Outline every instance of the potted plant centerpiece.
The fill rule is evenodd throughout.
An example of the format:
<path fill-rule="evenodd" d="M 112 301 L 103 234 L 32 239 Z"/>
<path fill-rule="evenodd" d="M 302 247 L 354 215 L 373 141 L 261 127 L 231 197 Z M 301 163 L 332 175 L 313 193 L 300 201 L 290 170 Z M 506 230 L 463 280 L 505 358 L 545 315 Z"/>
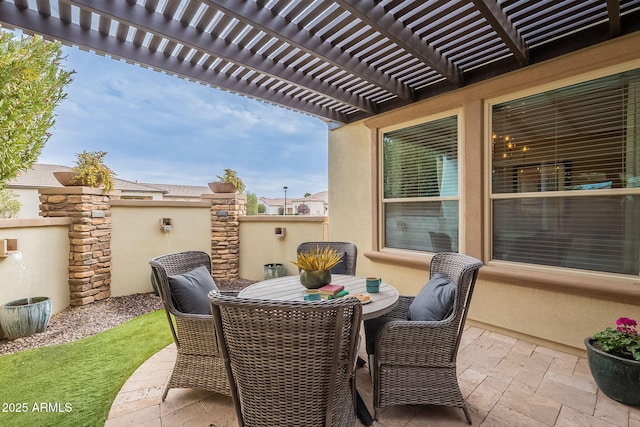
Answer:
<path fill-rule="evenodd" d="M 605 395 L 616 401 L 633 406 L 640 406 L 640 336 L 637 330 L 637 322 L 633 319 L 622 317 L 617 320 L 616 330 L 610 327 L 589 337 L 584 340 L 587 351 L 588 361 L 591 373 L 596 383 Z"/>
<path fill-rule="evenodd" d="M 334 249 L 327 247 L 323 248 L 317 247 L 311 251 L 298 253 L 296 261 L 290 261 L 300 269 L 300 283 L 308 289 L 317 289 L 331 282 L 331 276 L 330 269 L 341 261 L 341 257 Z"/>
<path fill-rule="evenodd" d="M 71 171 L 63 171 L 53 172 L 56 178 L 63 186 L 85 186 L 98 188 L 102 186 L 106 192 L 113 190 L 113 180 L 114 172 L 105 164 L 104 159 L 108 152 L 98 151 L 89 152 L 85 150 L 81 153 L 76 153 L 76 159 L 75 164 Z"/>
<path fill-rule="evenodd" d="M 208 183 L 211 190 L 215 193 L 243 193 L 246 187 L 241 178 L 237 175 L 236 171 L 229 168 L 225 168 L 223 176 L 217 175 L 218 181 Z"/>

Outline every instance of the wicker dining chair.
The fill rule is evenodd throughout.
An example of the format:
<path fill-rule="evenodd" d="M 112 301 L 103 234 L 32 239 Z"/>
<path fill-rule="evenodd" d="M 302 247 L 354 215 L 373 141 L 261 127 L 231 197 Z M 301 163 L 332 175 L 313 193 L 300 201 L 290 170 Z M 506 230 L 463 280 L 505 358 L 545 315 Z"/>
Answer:
<path fill-rule="evenodd" d="M 356 274 L 357 252 L 357 246 L 349 242 L 312 241 L 299 243 L 296 253 L 298 254 L 315 250 L 318 246 L 321 250 L 327 247 L 335 250 L 338 255 L 342 255 L 342 262 L 339 263 L 330 270 L 332 274 L 341 274 L 354 275 Z"/>
<path fill-rule="evenodd" d="M 452 245 L 452 241 L 450 235 L 446 233 L 442 232 L 436 232 L 430 231 L 429 233 L 430 239 L 432 244 L 433 252 L 453 252 Z"/>
<path fill-rule="evenodd" d="M 218 349 L 213 318 L 210 314 L 196 314 L 184 313 L 177 309 L 170 290 L 169 277 L 190 272 L 197 267 L 205 266 L 210 275 L 211 267 L 211 261 L 209 256 L 206 252 L 196 251 L 186 251 L 156 257 L 149 261 L 166 314 L 177 350 L 176 360 L 171 376 L 165 387 L 162 398 L 164 402 L 170 388 L 194 388 L 207 390 L 227 395 L 232 395 L 230 389 L 224 363 Z M 210 304 L 207 298 L 206 305 Z"/>
<path fill-rule="evenodd" d="M 353 427 L 356 419 L 355 406 L 355 362 L 357 354 L 362 307 L 355 298 L 321 301 L 283 301 L 237 298 L 221 295 L 210 294 L 213 315 L 222 353 L 226 366 L 239 425 L 244 426 L 346 426 Z"/>
<path fill-rule="evenodd" d="M 441 321 L 428 321 L 408 320 L 409 308 L 415 297 L 401 296 L 398 304 L 390 314 L 375 336 L 375 353 L 369 357 L 373 377 L 374 391 L 374 417 L 378 420 L 378 409 L 386 406 L 427 404 L 452 406 L 462 408 L 468 423 L 471 424 L 471 419 L 458 385 L 456 369 L 456 358 L 478 271 L 483 264 L 479 260 L 462 254 L 452 253 L 439 253 L 433 257 L 430 266 L 430 275 L 431 279 L 436 273 L 443 273 L 456 287 L 452 313 Z"/>

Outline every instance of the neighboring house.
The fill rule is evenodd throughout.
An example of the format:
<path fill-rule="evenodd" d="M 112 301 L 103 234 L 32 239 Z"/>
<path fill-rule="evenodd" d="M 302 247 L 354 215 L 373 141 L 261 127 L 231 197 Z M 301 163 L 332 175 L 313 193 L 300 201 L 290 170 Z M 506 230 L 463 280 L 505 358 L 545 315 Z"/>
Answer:
<path fill-rule="evenodd" d="M 322 191 L 314 194 L 308 197 L 286 199 L 286 215 L 328 215 L 328 191 Z M 263 204 L 266 208 L 265 215 L 280 215 L 285 203 L 285 198 L 277 198 L 271 199 L 263 197 L 259 197 L 259 203 Z"/>
<path fill-rule="evenodd" d="M 22 206 L 16 218 L 35 218 L 39 216 L 39 201 L 38 188 L 49 187 L 60 187 L 61 185 L 54 177 L 53 172 L 60 171 L 70 171 L 71 167 L 50 164 L 36 163 L 30 170 L 9 181 L 7 187 L 16 193 Z M 170 184 L 142 183 L 120 179 L 114 177 L 114 188 L 121 192 L 121 199 L 142 200 L 189 201 L 200 201 L 202 195 L 213 193 L 208 186 L 197 186 Z M 287 199 L 287 215 L 328 215 L 328 192 L 322 191 L 305 198 L 297 198 Z M 278 215 L 283 207 L 285 202 L 284 198 L 269 199 L 262 197 L 258 201 L 266 206 L 266 215 Z"/>
<path fill-rule="evenodd" d="M 260 197 L 258 202 L 266 207 L 265 214 L 268 215 L 276 215 L 280 214 L 279 210 L 283 209 L 284 203 L 284 198 L 276 198 L 272 199 L 270 198 Z"/>
<path fill-rule="evenodd" d="M 201 201 L 201 194 L 210 194 L 212 192 L 208 186 L 197 186 L 170 184 L 140 183 L 143 185 L 163 190 L 163 200 L 180 201 Z"/>
<path fill-rule="evenodd" d="M 18 195 L 18 199 L 22 206 L 16 218 L 35 218 L 39 216 L 39 199 L 38 188 L 49 187 L 61 187 L 60 183 L 55 179 L 53 172 L 60 171 L 70 171 L 71 167 L 59 165 L 36 163 L 33 168 L 20 174 L 14 179 L 9 181 L 7 188 L 11 190 Z M 195 186 L 141 183 L 114 178 L 114 188 L 121 192 L 121 199 L 146 200 L 178 200 L 185 201 L 200 200 L 200 195 L 206 193 L 212 193 L 207 186 Z"/>
<path fill-rule="evenodd" d="M 320 192 L 305 198 L 296 198 L 291 200 L 292 210 L 294 214 L 303 215 L 327 215 L 328 213 L 327 192 Z"/>

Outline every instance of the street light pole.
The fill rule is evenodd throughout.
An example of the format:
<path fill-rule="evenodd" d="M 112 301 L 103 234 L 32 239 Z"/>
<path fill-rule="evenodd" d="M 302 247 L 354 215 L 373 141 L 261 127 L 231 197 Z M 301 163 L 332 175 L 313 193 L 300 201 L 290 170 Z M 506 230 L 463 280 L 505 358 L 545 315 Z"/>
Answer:
<path fill-rule="evenodd" d="M 287 195 L 286 197 L 288 187 L 286 186 L 283 187 L 284 193 L 284 204 L 283 215 L 286 215 L 287 201 Z"/>

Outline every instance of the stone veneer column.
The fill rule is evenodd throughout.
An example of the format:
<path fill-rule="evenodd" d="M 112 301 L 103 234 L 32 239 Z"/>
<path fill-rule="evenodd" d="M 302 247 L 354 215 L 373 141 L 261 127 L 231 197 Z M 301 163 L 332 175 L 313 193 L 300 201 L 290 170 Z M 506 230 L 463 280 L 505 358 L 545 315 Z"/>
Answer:
<path fill-rule="evenodd" d="M 212 275 L 215 280 L 234 280 L 239 278 L 239 216 L 246 216 L 246 197 L 232 193 L 203 194 L 203 200 L 211 200 L 211 243 Z"/>
<path fill-rule="evenodd" d="M 119 192 L 104 193 L 100 188 L 79 187 L 47 188 L 39 188 L 40 198 L 40 216 L 45 217 L 66 217 L 71 218 L 72 222 L 69 229 L 69 271 L 70 305 L 75 306 L 84 305 L 107 298 L 111 295 L 110 287 L 111 279 L 111 199 L 119 198 Z"/>

